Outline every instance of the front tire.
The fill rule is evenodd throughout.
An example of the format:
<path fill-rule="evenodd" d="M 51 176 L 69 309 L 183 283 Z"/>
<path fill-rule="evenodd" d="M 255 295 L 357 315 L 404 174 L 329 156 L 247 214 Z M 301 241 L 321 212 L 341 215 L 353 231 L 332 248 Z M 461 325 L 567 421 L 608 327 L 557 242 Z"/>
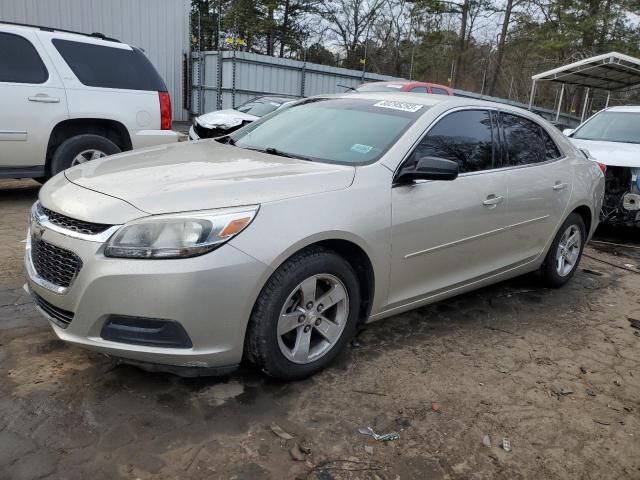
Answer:
<path fill-rule="evenodd" d="M 52 158 L 51 165 L 51 174 L 52 176 L 68 168 L 85 162 L 121 152 L 121 150 L 115 143 L 108 139 L 99 135 L 91 134 L 84 134 L 72 137 L 64 141 L 56 150 Z"/>
<path fill-rule="evenodd" d="M 582 217 L 576 213 L 571 213 L 560 228 L 551 245 L 541 269 L 542 278 L 547 285 L 552 288 L 558 288 L 563 286 L 572 278 L 576 271 L 581 258 L 584 246 L 586 242 L 586 229 Z"/>
<path fill-rule="evenodd" d="M 355 333 L 360 309 L 360 290 L 356 273 L 346 260 L 332 251 L 321 248 L 311 248 L 293 256 L 277 269 L 268 281 L 259 296 L 254 307 L 247 334 L 247 357 L 264 372 L 273 377 L 283 380 L 297 380 L 311 375 L 327 367 Z"/>

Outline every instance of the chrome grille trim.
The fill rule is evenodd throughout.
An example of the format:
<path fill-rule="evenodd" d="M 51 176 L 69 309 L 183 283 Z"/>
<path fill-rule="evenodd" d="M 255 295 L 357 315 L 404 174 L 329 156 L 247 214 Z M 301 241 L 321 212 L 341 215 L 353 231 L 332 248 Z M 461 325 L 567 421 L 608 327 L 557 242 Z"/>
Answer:
<path fill-rule="evenodd" d="M 52 222 L 42 209 L 43 209 L 39 201 L 38 201 L 33 204 L 31 211 L 31 217 L 32 221 L 44 228 L 69 237 L 97 243 L 105 243 L 122 225 L 111 225 L 105 230 L 96 234 L 86 234 L 63 227 Z"/>
<path fill-rule="evenodd" d="M 64 229 L 73 231 L 74 232 L 87 235 L 95 235 L 103 232 L 111 227 L 112 225 L 88 222 L 72 218 L 54 211 L 50 210 L 38 203 L 38 211 L 41 215 L 46 216 L 51 223 Z"/>
<path fill-rule="evenodd" d="M 74 318 L 74 313 L 59 308 L 45 300 L 34 292 L 30 291 L 36 305 L 49 317 L 52 322 L 62 329 L 66 329 Z"/>

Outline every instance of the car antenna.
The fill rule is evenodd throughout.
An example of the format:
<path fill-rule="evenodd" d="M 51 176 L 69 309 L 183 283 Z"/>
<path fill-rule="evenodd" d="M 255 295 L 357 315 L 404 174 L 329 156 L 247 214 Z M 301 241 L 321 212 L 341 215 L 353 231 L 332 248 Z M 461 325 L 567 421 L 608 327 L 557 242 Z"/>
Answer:
<path fill-rule="evenodd" d="M 336 84 L 337 87 L 339 87 L 354 91 L 358 92 L 357 91 L 357 89 L 351 86 L 348 86 L 340 84 Z"/>

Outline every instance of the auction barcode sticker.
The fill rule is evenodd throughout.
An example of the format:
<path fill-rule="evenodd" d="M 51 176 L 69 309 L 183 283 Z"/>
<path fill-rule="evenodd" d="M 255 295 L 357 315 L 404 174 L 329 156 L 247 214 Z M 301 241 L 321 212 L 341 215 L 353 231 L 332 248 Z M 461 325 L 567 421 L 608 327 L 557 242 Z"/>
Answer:
<path fill-rule="evenodd" d="M 385 108 L 403 111 L 410 112 L 414 113 L 420 110 L 425 105 L 410 103 L 394 101 L 380 101 L 373 105 L 374 107 Z"/>

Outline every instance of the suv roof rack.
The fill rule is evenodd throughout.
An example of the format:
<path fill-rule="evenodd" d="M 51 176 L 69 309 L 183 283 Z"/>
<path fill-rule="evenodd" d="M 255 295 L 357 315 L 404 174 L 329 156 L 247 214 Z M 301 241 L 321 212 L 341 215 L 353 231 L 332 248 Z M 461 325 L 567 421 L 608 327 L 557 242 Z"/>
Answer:
<path fill-rule="evenodd" d="M 0 19 L 0 24 L 4 24 L 8 25 L 28 27 L 35 28 L 43 31 L 52 32 L 61 32 L 75 34 L 89 37 L 96 38 L 107 41 L 122 43 L 117 39 L 108 37 L 101 33 L 97 32 L 91 33 L 89 34 L 87 33 L 53 27 L 49 27 L 38 25 L 5 21 Z"/>

